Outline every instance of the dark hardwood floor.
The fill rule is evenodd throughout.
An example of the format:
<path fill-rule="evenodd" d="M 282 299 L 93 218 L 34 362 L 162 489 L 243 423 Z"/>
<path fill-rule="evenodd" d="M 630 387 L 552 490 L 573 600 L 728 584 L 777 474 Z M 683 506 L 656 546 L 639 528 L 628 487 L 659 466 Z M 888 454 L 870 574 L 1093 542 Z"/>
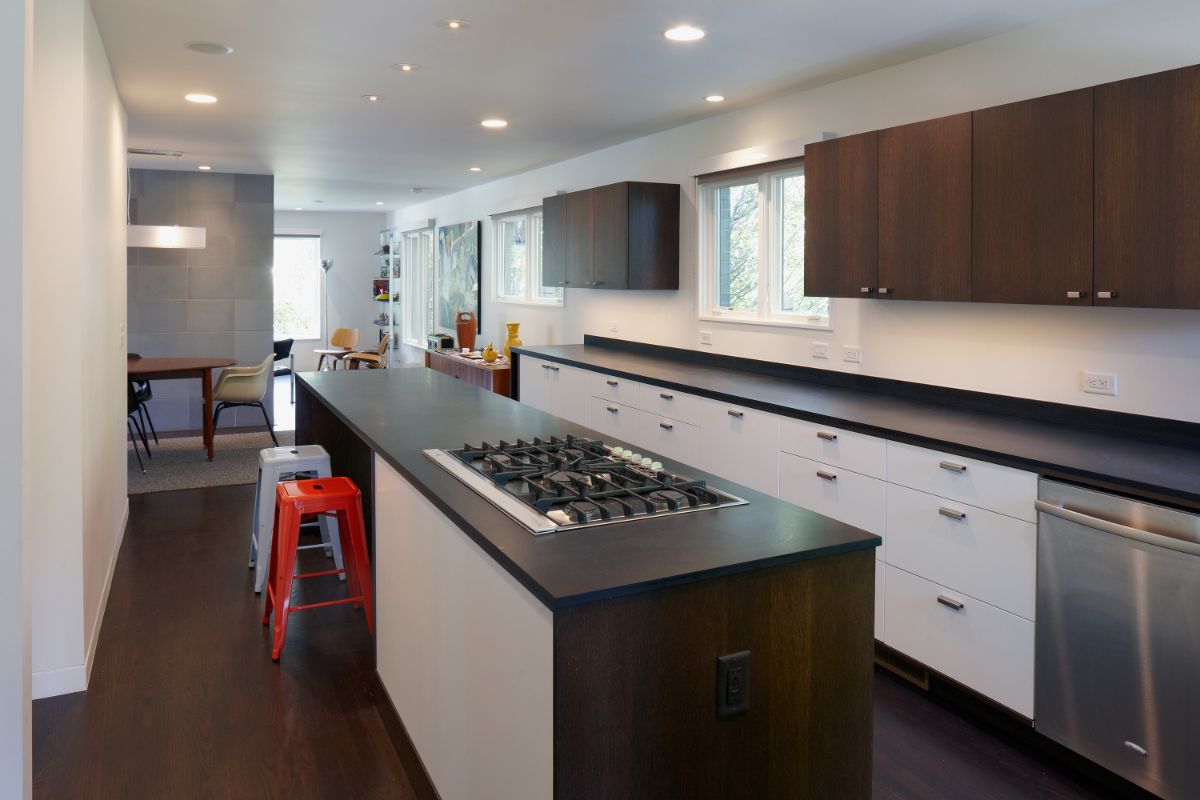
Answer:
<path fill-rule="evenodd" d="M 282 661 L 272 664 L 267 629 L 259 624 L 260 598 L 252 593 L 246 554 L 253 486 L 236 486 L 132 496 L 129 526 L 118 562 L 89 691 L 34 703 L 34 797 L 51 799 L 228 798 L 401 798 L 416 797 L 383 728 L 370 674 L 371 644 L 361 617 L 347 605 L 293 615 Z M 874 795 L 878 800 L 933 798 L 1084 800 L 1111 796 L 1103 789 L 1061 769 L 1029 749 L 983 727 L 878 669 L 875 682 Z M 339 589 L 318 581 L 305 581 L 305 598 L 327 597 Z M 322 559 L 318 551 L 307 551 L 305 558 Z"/>

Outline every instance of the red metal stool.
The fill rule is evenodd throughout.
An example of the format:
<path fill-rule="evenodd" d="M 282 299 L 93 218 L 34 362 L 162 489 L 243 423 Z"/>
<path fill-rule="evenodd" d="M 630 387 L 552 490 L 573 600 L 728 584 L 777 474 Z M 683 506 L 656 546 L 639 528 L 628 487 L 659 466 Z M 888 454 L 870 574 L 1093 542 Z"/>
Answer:
<path fill-rule="evenodd" d="M 360 491 L 350 479 L 341 476 L 277 483 L 274 523 L 263 623 L 268 625 L 273 609 L 275 613 L 272 659 L 278 662 L 284 645 L 288 616 L 292 612 L 348 603 L 364 607 L 369 631 L 373 634 L 372 588 Z M 307 514 L 335 515 L 344 557 L 344 568 L 294 575 L 301 520 Z M 345 573 L 349 596 L 343 599 L 291 606 L 292 580 L 331 575 Z"/>

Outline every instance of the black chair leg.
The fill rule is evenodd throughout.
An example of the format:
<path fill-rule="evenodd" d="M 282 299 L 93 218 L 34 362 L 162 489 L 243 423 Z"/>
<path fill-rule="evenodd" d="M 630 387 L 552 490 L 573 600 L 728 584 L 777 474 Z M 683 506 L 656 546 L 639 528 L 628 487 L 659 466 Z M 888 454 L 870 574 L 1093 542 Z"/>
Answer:
<path fill-rule="evenodd" d="M 267 428 L 275 446 L 278 448 L 279 444 L 273 429 L 273 425 L 262 402 L 258 402 L 251 405 L 256 405 L 262 413 L 266 422 Z"/>
<path fill-rule="evenodd" d="M 132 420 L 127 419 L 127 426 L 130 440 L 140 469 L 144 475 L 146 471 L 139 452 L 133 426 Z"/>
<path fill-rule="evenodd" d="M 214 435 L 217 428 L 220 415 L 223 410 L 227 407 L 225 403 L 219 403 L 214 410 L 213 427 Z"/>
<path fill-rule="evenodd" d="M 152 459 L 153 456 L 148 444 L 148 439 L 144 429 L 136 413 L 134 413 L 130 418 L 135 428 L 141 439 L 148 458 Z"/>
<path fill-rule="evenodd" d="M 153 439 L 157 445 L 159 442 L 154 425 L 145 403 L 140 403 L 139 408 L 144 424 L 148 426 Z"/>

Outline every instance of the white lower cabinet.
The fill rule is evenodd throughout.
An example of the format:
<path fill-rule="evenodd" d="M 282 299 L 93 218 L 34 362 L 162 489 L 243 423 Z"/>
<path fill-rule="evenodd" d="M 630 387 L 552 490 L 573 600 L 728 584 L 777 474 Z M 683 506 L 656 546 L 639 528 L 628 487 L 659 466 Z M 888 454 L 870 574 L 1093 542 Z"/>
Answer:
<path fill-rule="evenodd" d="M 887 484 L 880 480 L 787 453 L 780 453 L 779 494 L 781 499 L 883 537 L 885 532 Z M 876 558 L 884 561 L 886 552 L 883 546 L 876 549 Z"/>
<path fill-rule="evenodd" d="M 884 580 L 885 607 L 884 624 L 887 644 L 955 680 L 1028 718 L 1033 716 L 1034 680 L 1034 623 L 965 594 L 888 565 Z"/>
<path fill-rule="evenodd" d="M 600 397 L 592 397 L 590 401 L 591 415 L 589 426 L 604 435 L 628 444 L 641 447 L 642 443 L 638 441 L 640 434 L 644 432 L 645 428 L 642 418 L 648 415 L 634 407 L 625 405 Z"/>
<path fill-rule="evenodd" d="M 699 409 L 700 425 L 703 432 L 703 449 L 698 465 L 709 472 L 773 496 L 778 496 L 779 434 L 779 418 L 774 414 L 700 397 Z"/>
<path fill-rule="evenodd" d="M 589 425 L 590 393 L 589 389 L 592 375 L 590 371 L 527 356 L 522 356 L 520 360 L 520 401 L 540 410 L 585 426 Z"/>
<path fill-rule="evenodd" d="M 696 465 L 700 451 L 701 440 L 699 427 L 672 419 L 642 412 L 638 418 L 641 428 L 637 434 L 636 443 L 646 450 L 648 455 L 663 457 L 688 465 Z"/>
<path fill-rule="evenodd" d="M 1030 620 L 1035 618 L 1035 591 L 1037 530 L 1035 524 L 901 486 L 889 485 L 887 489 L 887 562 L 935 582 L 966 590 L 979 599 Z"/>

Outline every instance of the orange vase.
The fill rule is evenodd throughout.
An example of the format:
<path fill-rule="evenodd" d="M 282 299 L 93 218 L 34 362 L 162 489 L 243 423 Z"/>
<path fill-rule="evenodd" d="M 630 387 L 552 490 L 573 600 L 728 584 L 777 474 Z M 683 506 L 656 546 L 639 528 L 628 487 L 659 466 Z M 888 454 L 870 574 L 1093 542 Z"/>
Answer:
<path fill-rule="evenodd" d="M 470 350 L 474 350 L 477 327 L 477 318 L 475 312 L 465 311 L 461 311 L 456 314 L 456 330 L 458 346 Z"/>

